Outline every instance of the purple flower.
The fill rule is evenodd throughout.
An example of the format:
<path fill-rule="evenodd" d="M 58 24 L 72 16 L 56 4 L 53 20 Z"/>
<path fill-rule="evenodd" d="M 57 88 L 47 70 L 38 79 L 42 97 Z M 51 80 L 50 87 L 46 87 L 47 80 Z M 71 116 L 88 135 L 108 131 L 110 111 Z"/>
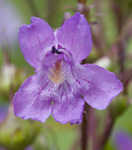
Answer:
<path fill-rule="evenodd" d="M 80 62 L 89 55 L 92 48 L 92 41 L 91 36 L 90 27 L 84 16 L 79 13 L 77 13 L 69 19 L 65 21 L 63 25 L 54 32 L 48 24 L 43 20 L 32 16 L 30 25 L 24 25 L 20 28 L 19 35 L 20 46 L 23 54 L 28 63 L 34 67 L 36 74 L 28 78 L 23 84 L 15 95 L 14 98 L 14 109 L 16 116 L 20 117 L 24 119 L 29 119 L 38 120 L 44 122 L 51 114 L 55 120 L 60 122 L 64 124 L 68 122 L 73 123 L 81 122 L 82 118 L 82 114 L 84 103 L 86 102 L 92 107 L 98 109 L 105 109 L 109 104 L 113 98 L 121 92 L 123 88 L 121 83 L 114 74 L 104 69 L 93 64 L 89 64 L 81 65 Z"/>
<path fill-rule="evenodd" d="M 123 132 L 120 132 L 116 134 L 115 140 L 116 146 L 118 150 L 132 150 L 132 139 L 127 133 Z"/>

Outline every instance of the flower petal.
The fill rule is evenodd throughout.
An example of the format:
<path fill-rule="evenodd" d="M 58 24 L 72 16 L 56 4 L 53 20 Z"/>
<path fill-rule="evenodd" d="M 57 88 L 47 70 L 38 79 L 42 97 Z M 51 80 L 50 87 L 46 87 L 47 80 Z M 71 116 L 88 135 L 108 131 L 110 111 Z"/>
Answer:
<path fill-rule="evenodd" d="M 49 90 L 46 90 L 51 88 L 53 87 L 49 87 L 48 79 L 47 81 L 45 78 L 46 77 L 37 74 L 37 75 L 32 76 L 27 79 L 20 88 L 16 94 L 15 94 L 13 103 L 14 105 L 14 109 L 15 115 L 24 119 L 29 119 L 38 120 L 42 122 L 44 122 L 49 116 L 51 112 L 51 105 L 50 98 Z"/>
<path fill-rule="evenodd" d="M 82 117 L 83 107 L 84 103 L 83 100 L 78 99 L 74 98 L 76 99 L 73 98 L 72 100 L 67 100 L 64 102 L 60 103 L 56 103 L 53 110 L 53 116 L 55 120 L 63 124 L 70 122 L 71 123 L 80 123 L 82 121 Z"/>
<path fill-rule="evenodd" d="M 37 67 L 39 64 L 44 54 L 44 51 L 48 48 L 53 45 L 54 39 L 54 34 L 52 29 L 45 21 L 41 19 L 36 17 L 32 17 L 31 20 L 31 24 L 29 25 L 24 25 L 20 28 L 19 33 L 19 39 L 20 47 L 24 56 L 28 63 L 34 67 Z"/>
<path fill-rule="evenodd" d="M 80 83 L 82 79 L 84 81 L 89 85 L 87 86 L 86 86 L 82 92 L 82 93 L 84 96 L 84 98 L 88 104 L 92 106 L 93 108 L 100 109 L 105 109 L 109 104 L 115 96 L 116 96 L 123 90 L 123 86 L 122 84 L 117 78 L 114 73 L 108 71 L 96 65 L 92 64 L 85 64 L 87 65 L 83 65 L 84 69 L 83 71 L 79 71 L 79 73 L 80 73 L 78 77 L 80 79 Z M 83 85 L 84 87 L 84 84 Z"/>
<path fill-rule="evenodd" d="M 75 60 L 79 63 L 85 58 L 88 56 L 92 48 L 92 41 L 91 36 L 90 27 L 84 16 L 79 13 L 77 13 L 69 19 L 65 21 L 63 25 L 57 30 L 57 34 L 56 34 L 58 42 L 62 47 L 70 51 L 72 54 Z"/>
<path fill-rule="evenodd" d="M 59 87 L 57 92 L 58 94 L 58 98 L 55 102 L 52 113 L 55 120 L 62 123 L 63 124 L 70 122 L 71 123 L 80 123 L 82 119 L 82 114 L 83 110 L 84 102 L 81 98 L 81 97 L 77 95 L 77 91 L 75 96 L 75 93 L 73 91 L 72 86 L 68 88 L 66 84 L 68 83 L 62 83 L 64 84 L 60 85 L 62 87 Z"/>

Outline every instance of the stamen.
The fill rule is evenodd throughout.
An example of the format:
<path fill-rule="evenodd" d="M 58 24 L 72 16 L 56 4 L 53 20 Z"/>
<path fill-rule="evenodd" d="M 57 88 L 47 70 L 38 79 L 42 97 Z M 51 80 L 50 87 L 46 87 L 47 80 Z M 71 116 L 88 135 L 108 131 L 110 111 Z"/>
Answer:
<path fill-rule="evenodd" d="M 63 53 L 61 52 L 53 46 L 52 49 L 52 53 L 61 54 Z"/>
<path fill-rule="evenodd" d="M 52 99 L 51 101 L 51 105 L 54 105 L 54 101 Z"/>

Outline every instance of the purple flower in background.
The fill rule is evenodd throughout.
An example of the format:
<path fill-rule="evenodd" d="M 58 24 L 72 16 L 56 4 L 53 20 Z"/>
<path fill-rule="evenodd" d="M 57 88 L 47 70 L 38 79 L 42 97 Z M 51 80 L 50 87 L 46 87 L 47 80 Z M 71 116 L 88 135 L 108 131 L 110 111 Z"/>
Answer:
<path fill-rule="evenodd" d="M 118 150 L 132 150 L 132 138 L 126 133 L 124 132 L 120 132 L 116 134 L 115 139 L 115 143 Z"/>
<path fill-rule="evenodd" d="M 0 0 L 0 21 L 1 19 L 0 24 L 0 45 L 4 45 L 7 44 L 11 45 L 15 43 L 17 38 L 17 30 L 21 23 L 21 21 L 20 16 L 19 16 L 17 11 L 16 10 L 11 4 L 11 3 L 5 0 Z"/>
<path fill-rule="evenodd" d="M 55 120 L 60 122 L 64 124 L 68 122 L 73 123 L 81 122 L 82 118 L 82 114 L 84 103 L 86 102 L 92 107 L 98 109 L 104 109 L 108 106 L 112 99 L 120 93 L 123 89 L 122 84 L 117 78 L 114 74 L 104 69 L 93 64 L 89 64 L 81 65 L 81 61 L 88 56 L 92 48 L 92 41 L 91 36 L 90 27 L 84 16 L 79 13 L 77 13 L 69 19 L 65 21 L 63 25 L 54 32 L 50 26 L 43 20 L 32 16 L 30 25 L 24 25 L 20 28 L 19 35 L 20 46 L 23 54 L 28 63 L 34 67 L 36 74 L 28 78 L 23 84 L 15 95 L 14 98 L 14 111 L 16 116 L 20 117 L 24 119 L 29 119 L 38 120 L 44 122 L 51 114 Z"/>
<path fill-rule="evenodd" d="M 0 150 L 7 150 L 5 148 L 1 147 L 0 146 Z"/>
<path fill-rule="evenodd" d="M 32 146 L 30 146 L 25 149 L 26 150 L 33 150 Z"/>
<path fill-rule="evenodd" d="M 1 105 L 0 108 L 0 123 L 2 123 L 5 119 L 7 117 L 8 111 L 8 106 L 5 106 Z"/>

